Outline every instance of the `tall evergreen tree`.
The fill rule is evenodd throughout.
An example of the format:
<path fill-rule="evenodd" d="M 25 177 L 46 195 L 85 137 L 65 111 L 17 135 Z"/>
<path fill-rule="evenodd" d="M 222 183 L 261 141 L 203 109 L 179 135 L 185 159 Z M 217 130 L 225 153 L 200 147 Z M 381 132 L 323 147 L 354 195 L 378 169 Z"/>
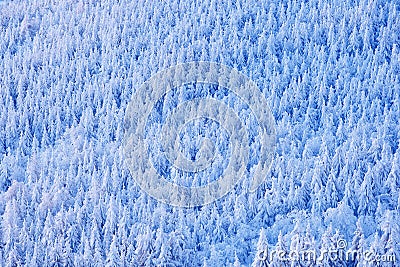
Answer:
<path fill-rule="evenodd" d="M 269 257 L 268 242 L 264 228 L 261 228 L 260 233 L 259 239 L 258 240 L 256 254 L 252 264 L 252 267 L 267 267 L 269 264 Z"/>

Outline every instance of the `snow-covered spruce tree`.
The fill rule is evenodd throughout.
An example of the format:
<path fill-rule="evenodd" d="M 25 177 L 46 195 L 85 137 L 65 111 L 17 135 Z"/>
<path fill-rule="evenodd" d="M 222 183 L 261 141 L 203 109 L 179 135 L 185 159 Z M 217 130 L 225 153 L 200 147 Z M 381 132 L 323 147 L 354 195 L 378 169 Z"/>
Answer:
<path fill-rule="evenodd" d="M 274 267 L 283 266 L 289 266 L 288 263 L 287 259 L 289 251 L 287 247 L 286 246 L 285 241 L 281 232 L 280 232 L 278 236 L 277 242 L 274 249 L 277 253 L 275 255 L 271 260 L 271 262 L 270 266 Z"/>
<path fill-rule="evenodd" d="M 107 257 L 105 266 L 112 267 L 122 266 L 121 265 L 121 261 L 120 254 L 118 250 L 117 239 L 115 235 L 114 234 L 112 241 L 110 245 L 110 248 Z"/>
<path fill-rule="evenodd" d="M 252 267 L 265 267 L 269 266 L 269 257 L 268 242 L 264 228 L 261 228 L 260 233 L 260 235 L 257 243 L 257 247 L 256 254 L 254 257 L 253 264 L 252 262 Z"/>

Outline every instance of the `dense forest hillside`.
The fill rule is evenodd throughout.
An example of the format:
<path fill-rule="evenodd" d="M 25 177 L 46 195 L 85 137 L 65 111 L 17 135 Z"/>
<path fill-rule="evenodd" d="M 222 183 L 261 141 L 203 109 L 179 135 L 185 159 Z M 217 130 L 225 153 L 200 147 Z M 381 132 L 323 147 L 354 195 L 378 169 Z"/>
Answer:
<path fill-rule="evenodd" d="M 7 0 L 0 4 L 0 266 L 304 266 L 400 266 L 400 2 L 383 0 L 235 1 L 171 1 Z M 126 161 L 124 146 L 127 106 L 139 99 L 143 83 L 161 70 L 194 60 L 215 62 L 239 71 L 255 83 L 274 118 L 275 144 L 269 170 L 262 177 L 264 181 L 254 192 L 247 190 L 249 179 L 244 178 L 227 194 L 212 203 L 189 208 L 162 203 L 140 188 Z M 190 123 L 180 132 L 182 151 L 189 159 L 196 159 L 200 137 L 207 137 L 215 147 L 215 164 L 199 176 L 177 171 L 171 172 L 158 156 L 160 131 L 166 113 L 172 112 L 173 102 L 186 92 L 218 90 L 220 101 L 237 106 L 240 98 L 230 94 L 228 89 L 188 84 L 175 91 L 170 91 L 162 100 L 154 99 L 154 107 L 147 121 L 147 136 L 151 141 L 148 153 L 157 161 L 153 166 L 172 181 L 184 186 L 203 185 L 216 180 L 223 174 L 235 149 L 230 144 L 229 131 L 222 130 L 218 122 L 203 120 Z M 260 256 L 273 249 L 282 251 L 315 250 L 318 254 L 339 244 L 358 252 L 372 251 L 376 258 L 305 260 L 264 259 Z M 250 155 L 249 173 L 264 154 L 256 144 L 257 136 L 249 110 L 244 103 L 237 116 L 245 119 L 251 141 L 247 143 Z"/>

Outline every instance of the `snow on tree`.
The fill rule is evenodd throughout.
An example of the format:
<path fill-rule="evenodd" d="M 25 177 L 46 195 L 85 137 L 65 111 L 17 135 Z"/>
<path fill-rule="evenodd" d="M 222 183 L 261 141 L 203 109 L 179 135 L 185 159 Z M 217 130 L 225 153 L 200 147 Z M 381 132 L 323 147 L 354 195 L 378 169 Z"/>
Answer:
<path fill-rule="evenodd" d="M 283 237 L 282 233 L 280 232 L 278 236 L 278 238 L 277 242 L 275 246 L 275 251 L 277 251 L 277 253 L 271 260 L 270 266 L 276 267 L 281 266 L 288 266 L 288 262 L 286 259 L 288 256 L 289 251 L 286 246 Z"/>
<path fill-rule="evenodd" d="M 375 197 L 373 193 L 373 182 L 372 177 L 371 170 L 372 169 L 368 168 L 368 172 L 365 175 L 364 180 L 361 185 L 359 195 L 359 201 L 358 212 L 356 212 L 360 215 L 370 215 L 374 213 L 375 211 L 376 206 L 376 202 Z"/>
<path fill-rule="evenodd" d="M 118 250 L 117 239 L 115 235 L 114 235 L 110 246 L 109 253 L 107 256 L 105 266 L 113 267 L 120 266 L 121 264 L 120 254 Z"/>
<path fill-rule="evenodd" d="M 233 264 L 233 267 L 240 267 L 241 265 L 240 261 L 236 253 L 235 254 L 235 260 Z"/>
<path fill-rule="evenodd" d="M 260 233 L 259 239 L 258 240 L 256 254 L 253 261 L 252 266 L 253 267 L 265 267 L 269 265 L 269 257 L 268 242 L 264 228 L 261 228 Z"/>
<path fill-rule="evenodd" d="M 155 4 L 148 1 L 65 1 L 61 3 L 33 0 L 28 3 L 23 1 L 0 1 L 0 266 L 68 266 L 107 265 L 153 266 L 157 262 L 179 266 L 208 264 L 217 266 L 239 264 L 250 266 L 255 259 L 259 229 L 263 228 L 270 241 L 287 253 L 285 239 L 294 247 L 320 248 L 329 245 L 328 230 L 332 224 L 331 238 L 344 237 L 359 251 L 368 248 L 388 254 L 394 252 L 399 259 L 400 155 L 400 93 L 399 4 L 395 1 L 319 1 L 276 3 L 272 1 L 237 1 L 220 4 L 213 0 L 198 3 L 174 0 Z M 141 190 L 126 165 L 122 147 L 125 131 L 125 115 L 129 101 L 140 105 L 157 100 L 140 96 L 138 88 L 156 72 L 180 63 L 197 60 L 218 62 L 237 69 L 254 81 L 265 96 L 276 121 L 276 151 L 265 183 L 252 193 L 247 192 L 248 176 L 235 186 L 235 190 L 211 205 L 186 209 L 161 204 Z M 167 93 L 160 108 L 164 117 L 191 94 L 210 97 L 232 105 L 249 128 L 252 154 L 245 169 L 250 173 L 257 160 L 257 134 L 248 109 L 239 108 L 239 97 L 219 87 L 190 84 L 179 89 L 179 94 Z M 209 170 L 186 176 L 177 170 L 171 171 L 171 182 L 195 184 L 212 181 L 225 171 L 223 165 L 229 161 L 229 140 L 222 133 L 211 141 L 227 154 L 216 156 Z M 196 127 L 189 127 L 180 141 L 182 151 L 188 151 L 196 136 Z M 291 234 L 293 221 L 301 221 L 300 230 L 306 219 L 310 228 Z M 163 125 L 150 116 L 146 122 L 156 130 Z M 270 265 L 283 267 L 288 263 L 275 258 Z M 238 80 L 229 76 L 227 81 L 232 87 Z M 143 160 L 153 147 L 141 152 Z M 299 262 L 312 267 L 317 263 Z M 206 130 L 217 131 L 212 124 Z M 194 159 L 200 154 L 192 150 Z M 141 164 L 140 158 L 131 164 Z"/>
<path fill-rule="evenodd" d="M 366 242 L 363 231 L 360 221 L 359 219 L 357 222 L 357 228 L 354 234 L 351 244 L 350 248 L 349 248 L 352 253 L 347 256 L 349 261 L 353 262 L 356 266 L 359 263 L 365 250 L 366 250 Z"/>

